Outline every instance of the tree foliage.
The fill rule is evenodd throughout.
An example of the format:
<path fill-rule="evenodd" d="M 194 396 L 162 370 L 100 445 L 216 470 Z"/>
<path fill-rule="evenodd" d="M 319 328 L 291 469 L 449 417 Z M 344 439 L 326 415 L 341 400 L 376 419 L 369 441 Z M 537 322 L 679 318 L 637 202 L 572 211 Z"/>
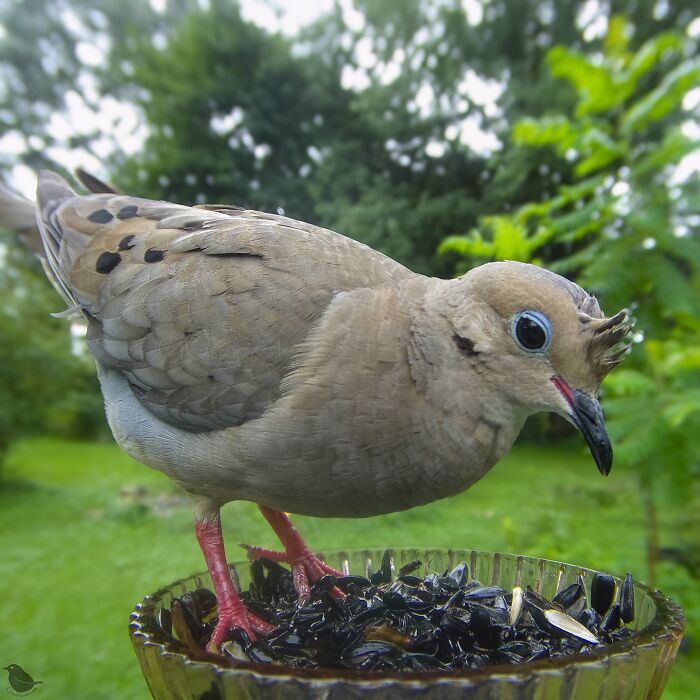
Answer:
<path fill-rule="evenodd" d="M 65 328 L 65 321 L 51 318 L 49 313 L 62 310 L 61 303 L 47 284 L 37 261 L 31 258 L 29 253 L 10 241 L 9 237 L 2 237 L 0 243 L 3 256 L 0 278 L 0 295 L 4 301 L 0 308 L 0 452 L 0 467 L 3 454 L 10 442 L 26 435 L 49 433 L 77 437 L 96 436 L 103 424 L 103 410 L 97 387 L 93 363 L 86 352 L 76 353 L 71 351 L 71 339 Z"/>
<path fill-rule="evenodd" d="M 553 48 L 546 56 L 551 73 L 574 88 L 577 100 L 572 110 L 519 120 L 513 127 L 513 142 L 533 150 L 552 149 L 572 167 L 572 183 L 560 186 L 552 197 L 525 204 L 509 215 L 482 218 L 479 228 L 466 235 L 445 239 L 441 248 L 459 253 L 468 265 L 477 260 L 504 258 L 539 262 L 570 276 L 598 294 L 610 312 L 628 305 L 637 319 L 637 344 L 630 358 L 607 379 L 605 403 L 619 459 L 638 469 L 651 504 L 652 486 L 658 493 L 663 484 L 685 499 L 691 496 L 688 477 L 700 473 L 700 447 L 696 439 L 700 423 L 700 241 L 697 237 L 700 209 L 700 183 L 696 174 L 683 179 L 678 168 L 683 158 L 700 147 L 683 108 L 684 97 L 700 82 L 700 61 L 681 34 L 666 32 L 652 37 L 635 51 L 628 44 L 629 28 L 623 17 L 614 17 L 610 24 L 602 62 L 563 46 Z"/>

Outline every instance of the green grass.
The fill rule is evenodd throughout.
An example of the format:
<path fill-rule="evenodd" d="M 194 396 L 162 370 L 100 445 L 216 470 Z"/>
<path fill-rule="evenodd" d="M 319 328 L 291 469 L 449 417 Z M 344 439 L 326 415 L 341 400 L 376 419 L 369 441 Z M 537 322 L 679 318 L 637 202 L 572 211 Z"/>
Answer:
<path fill-rule="evenodd" d="M 39 689 L 45 698 L 147 698 L 148 694 L 127 636 L 128 613 L 143 595 L 172 580 L 204 568 L 194 537 L 190 504 L 178 501 L 181 493 L 161 475 L 130 460 L 113 445 L 70 443 L 44 439 L 19 443 L 10 451 L 0 485 L 0 576 L 2 582 L 0 666 L 17 662 L 46 684 Z M 520 447 L 469 492 L 411 511 L 363 520 L 322 520 L 299 517 L 294 520 L 309 542 L 317 549 L 399 546 L 471 548 L 517 552 L 575 562 L 617 573 L 632 572 L 640 581 L 645 579 L 643 525 L 636 477 L 617 468 L 607 480 L 600 478 L 589 456 L 577 446 L 572 449 Z M 238 541 L 274 547 L 274 535 L 251 503 L 228 504 L 222 515 L 231 559 L 239 559 Z M 696 631 L 700 628 L 700 596 L 695 582 L 679 567 L 663 564 L 658 585 L 683 605 Z M 674 669 L 664 700 L 689 700 L 697 696 L 699 654 L 682 654 Z M 673 541 L 670 525 L 662 521 L 662 535 Z"/>

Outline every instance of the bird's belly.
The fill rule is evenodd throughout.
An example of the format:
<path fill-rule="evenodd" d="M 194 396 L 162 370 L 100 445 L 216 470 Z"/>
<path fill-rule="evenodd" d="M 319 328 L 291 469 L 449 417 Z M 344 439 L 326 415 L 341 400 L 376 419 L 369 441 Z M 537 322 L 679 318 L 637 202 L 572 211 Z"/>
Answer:
<path fill-rule="evenodd" d="M 491 465 L 474 472 L 449 474 L 441 465 L 409 465 L 403 468 L 400 474 L 390 474 L 377 478 L 377 466 L 369 461 L 362 465 L 337 463 L 327 475 L 309 479 L 304 469 L 304 477 L 267 483 L 265 488 L 243 489 L 245 499 L 260 502 L 278 510 L 318 517 L 368 517 L 408 509 L 459 493 L 469 487 L 485 473 Z M 427 478 L 426 471 L 439 474 L 433 478 Z"/>
<path fill-rule="evenodd" d="M 402 510 L 458 493 L 472 485 L 490 469 L 505 451 L 490 445 L 447 445 L 444 436 L 430 438 L 430 432 L 402 437 L 386 431 L 371 441 L 355 439 L 347 435 L 315 434 L 313 430 L 286 430 L 281 424 L 265 431 L 253 421 L 239 428 L 199 433 L 183 431 L 156 418 L 137 399 L 120 373 L 101 367 L 99 373 L 110 425 L 120 447 L 137 460 L 163 472 L 189 492 L 223 503 L 234 500 L 248 500 L 289 512 L 321 517 L 364 517 Z M 513 440 L 507 440 L 506 451 Z"/>
<path fill-rule="evenodd" d="M 421 433 L 418 427 L 398 433 L 382 430 L 364 440 L 349 433 L 331 434 L 327 431 L 295 430 L 287 435 L 282 427 L 262 442 L 257 434 L 252 447 L 246 444 L 246 436 L 242 435 L 243 451 L 251 455 L 253 468 L 246 471 L 246 481 L 237 483 L 243 499 L 261 502 L 278 510 L 320 517 L 364 517 L 407 509 L 461 492 L 479 480 L 511 446 L 512 440 L 500 446 L 495 439 L 479 442 L 480 435 L 461 435 L 459 440 L 451 440 L 432 425 Z"/>

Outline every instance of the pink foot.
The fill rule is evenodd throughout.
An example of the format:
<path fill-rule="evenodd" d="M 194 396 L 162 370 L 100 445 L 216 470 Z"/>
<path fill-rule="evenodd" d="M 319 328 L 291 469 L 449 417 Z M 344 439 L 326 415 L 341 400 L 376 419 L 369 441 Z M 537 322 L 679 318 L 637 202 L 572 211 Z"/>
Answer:
<path fill-rule="evenodd" d="M 195 524 L 196 535 L 206 561 L 216 593 L 218 610 L 218 621 L 206 649 L 213 653 L 219 653 L 219 646 L 226 638 L 231 628 L 241 627 L 252 640 L 256 639 L 256 634 L 267 635 L 276 628 L 272 625 L 262 620 L 246 609 L 233 585 L 226 561 L 220 520 L 218 511 L 205 517 L 196 519 Z"/>
<path fill-rule="evenodd" d="M 291 565 L 294 587 L 301 599 L 308 598 L 312 584 L 325 575 L 331 575 L 337 577 L 342 577 L 343 573 L 326 564 L 313 553 L 289 519 L 284 513 L 259 505 L 259 509 L 275 531 L 285 549 L 284 553 L 247 545 L 242 545 L 248 550 L 248 556 L 251 560 L 265 558 L 278 562 L 284 562 Z M 334 587 L 331 591 L 336 597 L 342 597 L 346 594 Z"/>
<path fill-rule="evenodd" d="M 220 644 L 228 637 L 229 631 L 235 628 L 242 628 L 251 640 L 255 640 L 257 635 L 266 636 L 276 629 L 273 625 L 261 619 L 246 609 L 238 598 L 236 601 L 230 601 L 226 607 L 219 605 L 218 617 L 215 629 L 207 646 L 207 651 L 214 653 L 219 653 Z"/>

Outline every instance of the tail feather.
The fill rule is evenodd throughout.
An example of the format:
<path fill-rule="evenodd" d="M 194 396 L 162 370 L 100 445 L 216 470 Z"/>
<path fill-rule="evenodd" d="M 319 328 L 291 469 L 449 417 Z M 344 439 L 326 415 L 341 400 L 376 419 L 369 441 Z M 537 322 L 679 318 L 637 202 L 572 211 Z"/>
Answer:
<path fill-rule="evenodd" d="M 0 226 L 15 231 L 37 231 L 37 226 L 35 212 L 35 206 L 33 202 L 3 185 L 0 185 Z"/>
<path fill-rule="evenodd" d="M 80 180 L 94 194 L 81 198 L 62 177 L 52 171 L 44 170 L 39 173 L 36 204 L 0 184 L 0 228 L 6 228 L 17 233 L 27 247 L 38 255 L 47 278 L 69 306 L 70 314 L 83 309 L 72 291 L 68 279 L 75 260 L 84 250 L 94 232 L 80 223 L 80 214 L 76 215 L 76 208 L 80 212 L 82 202 L 107 199 L 117 191 L 94 176 L 79 169 L 77 174 Z"/>
<path fill-rule="evenodd" d="M 58 250 L 60 246 L 60 240 L 55 234 L 51 234 L 51 245 L 47 245 L 37 220 L 37 204 L 8 188 L 0 184 L 0 227 L 5 228 L 18 234 L 24 245 L 38 256 L 47 277 L 55 289 L 71 306 L 76 305 L 65 285 L 55 271 L 57 264 Z"/>
<path fill-rule="evenodd" d="M 36 208 L 33 202 L 3 185 L 0 185 L 0 228 L 4 228 L 17 233 L 25 246 L 33 252 L 41 256 L 43 252 L 36 216 Z"/>

